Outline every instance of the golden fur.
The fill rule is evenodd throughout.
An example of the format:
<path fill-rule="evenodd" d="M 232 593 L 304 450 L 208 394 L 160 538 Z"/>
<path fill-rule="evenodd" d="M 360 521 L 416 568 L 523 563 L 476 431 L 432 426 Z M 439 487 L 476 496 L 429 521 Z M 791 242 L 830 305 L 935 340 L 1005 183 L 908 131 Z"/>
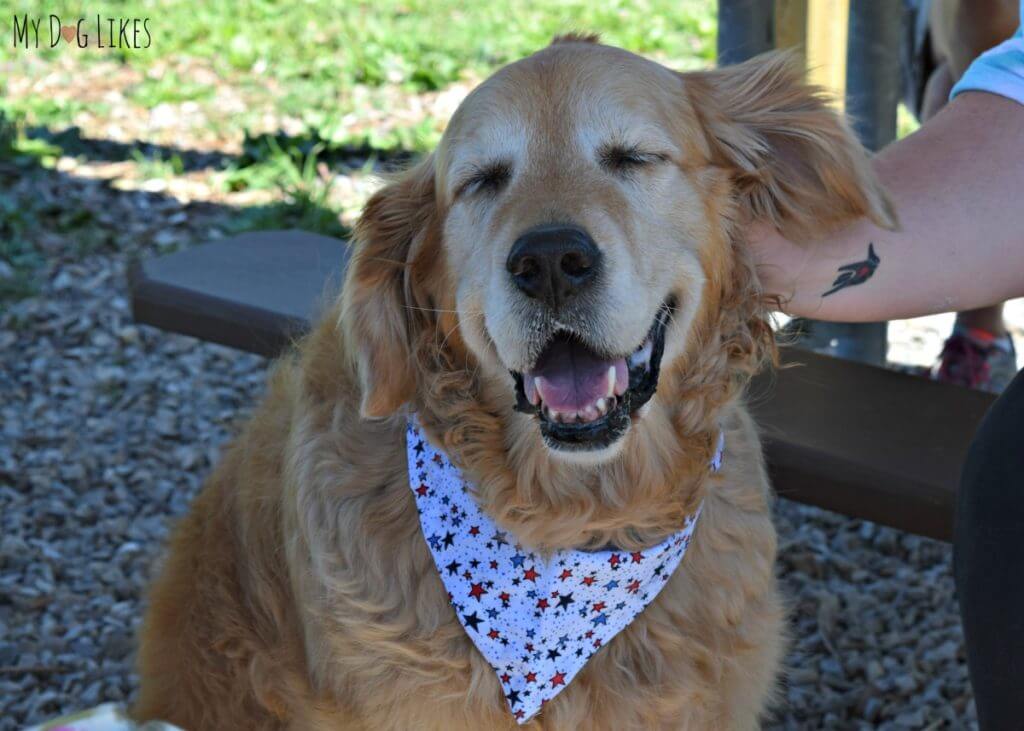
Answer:
<path fill-rule="evenodd" d="M 628 549 L 652 544 L 674 531 L 702 499 L 705 507 L 686 559 L 653 603 L 607 645 L 526 729 L 755 729 L 771 697 L 784 645 L 784 615 L 773 572 L 776 540 L 759 440 L 741 401 L 744 383 L 776 354 L 763 297 L 742 238 L 746 222 L 766 217 L 790 235 L 810 236 L 862 214 L 892 224 L 890 212 L 859 147 L 837 118 L 782 57 L 762 58 L 736 68 L 681 75 L 585 37 L 571 36 L 496 75 L 462 105 L 437 152 L 375 194 L 361 218 L 341 300 L 292 354 L 276 365 L 265 401 L 236 441 L 175 533 L 166 564 L 152 591 L 140 648 L 141 690 L 135 716 L 167 719 L 189 730 L 516 729 L 495 676 L 456 620 L 422 534 L 406 471 L 404 432 L 408 409 L 416 410 L 427 432 L 478 486 L 482 509 L 522 542 L 542 549 L 614 543 Z M 485 263 L 486 249 L 548 214 L 584 219 L 619 258 L 641 271 L 640 287 L 664 286 L 680 293 L 688 314 L 672 325 L 657 396 L 623 438 L 628 445 L 599 466 L 567 462 L 543 446 L 532 418 L 512 412 L 512 390 L 498 348 L 515 353 L 516 342 L 489 331 L 484 316 L 496 307 L 487 285 L 464 286 Z M 627 184 L 607 180 L 564 146 L 558 157 L 526 158 L 590 113 L 614 123 L 621 108 L 642 114 L 655 137 L 671 142 L 671 160 L 648 177 Z M 489 147 L 486 126 L 512 109 L 530 109 L 515 122 L 530 133 L 520 178 L 494 205 L 460 201 L 452 192 L 453 167 L 471 146 Z M 707 467 L 719 427 L 727 438 L 723 469 L 712 477 Z"/>

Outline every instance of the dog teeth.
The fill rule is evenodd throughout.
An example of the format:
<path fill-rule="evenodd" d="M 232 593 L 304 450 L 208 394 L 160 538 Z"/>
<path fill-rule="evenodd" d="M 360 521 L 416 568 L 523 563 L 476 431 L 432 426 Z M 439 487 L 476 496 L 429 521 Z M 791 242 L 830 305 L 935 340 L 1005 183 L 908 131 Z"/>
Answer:
<path fill-rule="evenodd" d="M 628 361 L 631 368 L 639 367 L 640 365 L 649 366 L 649 362 L 652 354 L 653 346 L 652 340 L 648 339 L 634 353 L 630 355 Z"/>
<path fill-rule="evenodd" d="M 601 398 L 582 409 L 568 412 L 555 410 L 545 405 L 541 405 L 541 409 L 544 416 L 549 422 L 568 424 L 593 422 L 609 413 L 617 402 L 615 397 Z"/>
<path fill-rule="evenodd" d="M 629 384 L 629 366 L 625 359 L 619 359 L 615 365 L 615 379 L 613 396 L 621 396 L 628 390 Z"/>
<path fill-rule="evenodd" d="M 541 401 L 537 384 L 539 377 L 535 377 L 529 374 L 524 374 L 523 381 L 524 393 L 529 403 L 534 406 L 538 406 Z"/>

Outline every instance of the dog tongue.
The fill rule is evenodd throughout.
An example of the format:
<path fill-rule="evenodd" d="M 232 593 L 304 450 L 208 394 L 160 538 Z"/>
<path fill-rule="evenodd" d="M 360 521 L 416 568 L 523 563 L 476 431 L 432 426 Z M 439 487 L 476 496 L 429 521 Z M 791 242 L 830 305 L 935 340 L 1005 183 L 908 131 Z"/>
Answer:
<path fill-rule="evenodd" d="M 607 396 L 617 380 L 628 379 L 628 372 L 625 359 L 603 360 L 583 345 L 565 338 L 558 338 L 545 350 L 534 369 L 525 375 L 535 379 L 537 391 L 544 404 L 550 408 L 560 412 L 577 412 L 591 406 L 599 399 Z"/>

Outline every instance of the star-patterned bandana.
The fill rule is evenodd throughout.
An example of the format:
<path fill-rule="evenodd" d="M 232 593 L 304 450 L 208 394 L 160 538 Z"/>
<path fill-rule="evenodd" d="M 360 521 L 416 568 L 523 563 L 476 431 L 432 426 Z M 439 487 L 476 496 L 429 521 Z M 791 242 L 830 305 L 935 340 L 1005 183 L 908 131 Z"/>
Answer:
<path fill-rule="evenodd" d="M 420 515 L 422 530 L 459 621 L 476 646 L 497 673 L 511 712 L 519 724 L 525 723 L 570 682 L 594 653 L 626 627 L 658 594 L 683 558 L 701 510 L 688 517 L 681 530 L 646 550 L 633 552 L 611 549 L 593 551 L 561 550 L 546 559 L 520 545 L 512 535 L 500 530 L 475 502 L 472 487 L 444 454 L 431 445 L 411 418 L 407 429 L 407 450 L 410 481 Z M 719 470 L 725 439 L 721 432 L 712 470 Z"/>

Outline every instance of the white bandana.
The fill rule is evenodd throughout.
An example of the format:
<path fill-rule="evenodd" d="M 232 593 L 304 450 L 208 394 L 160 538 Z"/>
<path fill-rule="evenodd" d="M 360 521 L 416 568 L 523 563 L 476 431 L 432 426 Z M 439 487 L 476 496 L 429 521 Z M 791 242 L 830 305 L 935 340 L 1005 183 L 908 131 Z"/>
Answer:
<path fill-rule="evenodd" d="M 525 723 L 570 682 L 594 653 L 627 626 L 657 595 L 682 559 L 701 510 L 687 517 L 681 530 L 644 551 L 601 550 L 597 551 L 565 550 L 554 553 L 548 560 L 524 548 L 506 532 L 501 531 L 475 502 L 472 488 L 442 452 L 433 448 L 411 418 L 406 432 L 410 485 L 416 497 L 422 530 L 459 621 L 476 646 L 497 673 L 511 712 L 519 724 Z M 725 437 L 721 434 L 711 469 L 719 470 Z"/>

